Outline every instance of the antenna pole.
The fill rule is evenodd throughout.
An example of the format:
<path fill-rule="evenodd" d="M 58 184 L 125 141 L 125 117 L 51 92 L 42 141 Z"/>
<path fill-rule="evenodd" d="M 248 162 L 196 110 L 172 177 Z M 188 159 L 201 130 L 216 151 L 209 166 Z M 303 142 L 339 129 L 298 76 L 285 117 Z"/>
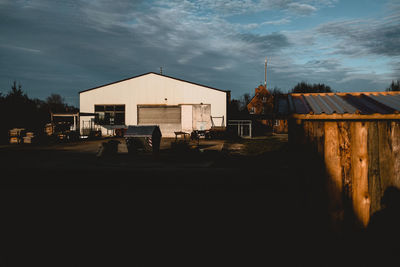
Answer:
<path fill-rule="evenodd" d="M 162 67 L 160 67 L 160 73 L 162 76 Z"/>
<path fill-rule="evenodd" d="M 266 89 L 267 87 L 267 64 L 268 60 L 266 56 L 265 59 L 265 85 L 264 83 L 265 87 Z"/>

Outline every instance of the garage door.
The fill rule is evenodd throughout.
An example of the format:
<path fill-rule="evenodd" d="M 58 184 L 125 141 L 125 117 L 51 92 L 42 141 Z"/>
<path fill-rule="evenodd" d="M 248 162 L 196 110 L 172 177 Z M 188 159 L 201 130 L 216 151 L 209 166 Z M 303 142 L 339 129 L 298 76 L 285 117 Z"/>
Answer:
<path fill-rule="evenodd" d="M 156 106 L 158 107 L 150 106 L 138 106 L 138 125 L 159 125 L 163 136 L 166 137 L 174 137 L 174 131 L 181 131 L 181 106 Z"/>
<path fill-rule="evenodd" d="M 138 109 L 138 114 L 139 124 L 181 124 L 181 108 L 178 106 L 153 107 L 152 107 L 140 106 Z"/>

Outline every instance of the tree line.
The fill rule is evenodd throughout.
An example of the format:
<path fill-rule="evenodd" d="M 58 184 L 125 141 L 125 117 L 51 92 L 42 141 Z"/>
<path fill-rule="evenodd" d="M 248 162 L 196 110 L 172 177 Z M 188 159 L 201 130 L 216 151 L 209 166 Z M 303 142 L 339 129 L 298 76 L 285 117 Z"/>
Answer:
<path fill-rule="evenodd" d="M 24 128 L 29 131 L 33 131 L 38 135 L 43 133 L 45 124 L 50 122 L 50 112 L 56 113 L 67 112 L 77 112 L 79 108 L 66 104 L 61 96 L 57 94 L 52 94 L 44 100 L 42 100 L 35 98 L 29 98 L 27 94 L 22 89 L 22 85 L 14 81 L 9 92 L 4 95 L 0 93 L 0 111 L 3 116 L 0 125 L 0 142 L 2 143 L 7 142 L 8 136 L 8 131 L 13 128 Z"/>

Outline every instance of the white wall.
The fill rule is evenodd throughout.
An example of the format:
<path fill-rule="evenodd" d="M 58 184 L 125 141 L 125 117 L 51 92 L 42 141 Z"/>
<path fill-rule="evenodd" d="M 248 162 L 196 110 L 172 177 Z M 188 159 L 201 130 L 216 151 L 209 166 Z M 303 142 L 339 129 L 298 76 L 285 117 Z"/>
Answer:
<path fill-rule="evenodd" d="M 226 123 L 227 119 L 226 109 L 227 99 L 227 93 L 202 86 L 189 83 L 153 73 L 150 73 L 139 77 L 105 86 L 95 89 L 80 93 L 80 111 L 85 112 L 94 113 L 94 104 L 125 104 L 125 121 L 126 125 L 137 125 L 137 105 L 163 104 L 168 105 L 193 104 L 211 104 L 211 116 L 224 116 Z M 87 120 L 88 116 L 80 120 Z"/>
<path fill-rule="evenodd" d="M 182 131 L 187 132 L 191 132 L 193 127 L 193 123 L 192 119 L 193 115 L 192 114 L 193 110 L 192 105 L 182 105 L 181 108 L 181 119 Z"/>

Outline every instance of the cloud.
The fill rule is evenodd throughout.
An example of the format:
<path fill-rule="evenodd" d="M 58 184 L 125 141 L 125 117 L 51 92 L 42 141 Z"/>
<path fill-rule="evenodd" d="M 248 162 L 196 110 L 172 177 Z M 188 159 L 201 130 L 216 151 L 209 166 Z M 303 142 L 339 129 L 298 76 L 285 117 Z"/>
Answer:
<path fill-rule="evenodd" d="M 388 56 L 400 56 L 400 15 L 392 15 L 383 20 L 378 21 L 373 19 L 365 20 L 346 20 L 327 23 L 322 25 L 317 28 L 317 33 L 331 36 L 337 40 L 337 43 L 335 53 L 358 56 L 364 54 L 362 55 L 372 54 Z"/>
<path fill-rule="evenodd" d="M 283 34 L 279 33 L 274 33 L 267 35 L 259 35 L 247 33 L 245 34 L 239 34 L 240 39 L 254 46 L 260 51 L 258 52 L 267 52 L 272 53 L 280 50 L 286 47 L 290 46 L 290 44 L 287 37 Z"/>
<path fill-rule="evenodd" d="M 248 14 L 266 11 L 287 11 L 291 13 L 304 16 L 305 15 L 310 15 L 320 7 L 333 7 L 337 0 L 259 0 L 238 0 L 234 1 L 228 0 L 199 0 L 195 1 L 179 0 L 172 0 L 167 2 L 160 0 L 156 4 L 167 6 L 171 8 L 183 7 L 187 10 L 191 10 L 202 13 L 203 15 L 208 13 L 217 14 L 220 16 L 229 16 L 241 14 Z"/>
<path fill-rule="evenodd" d="M 295 13 L 302 15 L 309 15 L 316 11 L 317 10 L 315 7 L 308 4 L 296 3 L 290 3 L 288 6 L 288 10 Z"/>
<path fill-rule="evenodd" d="M 271 21 L 266 21 L 261 23 L 261 25 L 280 25 L 287 24 L 291 22 L 292 21 L 286 18 L 282 18 L 282 19 Z"/>
<path fill-rule="evenodd" d="M 74 0 L 57 2 L 48 0 L 22 1 L 0 1 L 0 85 L 3 90 L 15 79 L 27 85 L 28 93 L 43 99 L 52 93 L 59 93 L 77 104 L 77 92 L 85 89 L 150 71 L 158 71 L 161 66 L 164 74 L 232 91 L 233 98 L 253 90 L 264 78 L 264 57 L 269 57 L 269 84 L 279 86 L 285 90 L 291 88 L 299 81 L 326 82 L 334 88 L 347 78 L 351 82 L 352 69 L 344 66 L 340 59 L 326 59 L 318 37 L 323 29 L 264 33 L 253 33 L 245 30 L 253 27 L 281 25 L 294 21 L 296 16 L 288 17 L 288 13 L 299 15 L 309 15 L 323 7 L 334 4 L 331 0 L 319 3 L 315 1 L 268 0 L 218 1 L 205 0 L 199 1 L 119 1 L 113 5 L 110 1 Z M 258 12 L 262 10 L 282 11 L 280 15 L 270 20 L 239 26 L 228 19 L 229 15 Z M 328 30 L 324 37 L 340 40 L 331 47 L 337 50 L 346 50 L 344 46 L 351 42 L 350 33 L 341 35 L 340 29 L 346 29 L 346 25 L 325 24 Z M 369 88 L 377 85 L 366 76 L 358 76 L 359 85 Z M 360 50 L 362 33 L 357 44 L 350 47 Z M 301 56 L 308 56 L 314 60 L 300 61 Z M 366 45 L 362 51 L 374 48 Z"/>

